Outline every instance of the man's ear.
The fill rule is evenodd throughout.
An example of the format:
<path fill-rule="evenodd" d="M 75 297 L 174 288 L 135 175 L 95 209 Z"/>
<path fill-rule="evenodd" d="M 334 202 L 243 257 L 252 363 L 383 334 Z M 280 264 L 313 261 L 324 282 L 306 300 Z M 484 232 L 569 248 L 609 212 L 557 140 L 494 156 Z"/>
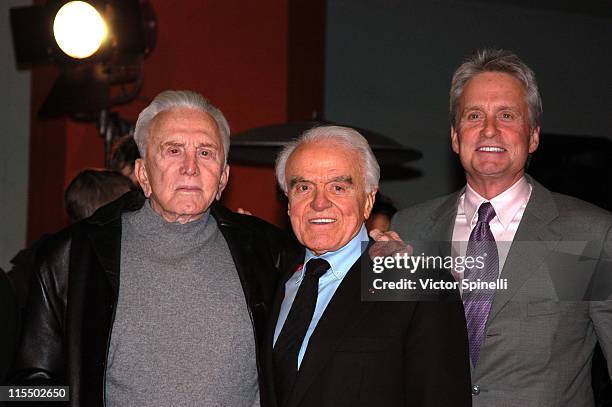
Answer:
<path fill-rule="evenodd" d="M 140 158 L 135 161 L 134 172 L 135 176 L 143 191 L 144 195 L 148 198 L 151 194 L 151 188 L 149 180 L 148 181 L 148 176 L 144 159 Z"/>
<path fill-rule="evenodd" d="M 539 145 L 540 135 L 540 127 L 536 127 L 531 133 L 530 135 L 529 144 L 529 150 L 528 150 L 530 154 L 536 151 Z"/>
<path fill-rule="evenodd" d="M 216 196 L 216 200 L 219 200 L 221 197 L 221 195 L 227 185 L 229 179 L 230 167 L 230 166 L 226 164 L 223 170 L 222 170 L 220 178 L 217 192 Z"/>
<path fill-rule="evenodd" d="M 376 194 L 378 190 L 379 189 L 374 189 L 374 190 L 366 194 L 366 200 L 364 210 L 364 219 L 368 219 L 372 210 L 375 200 Z"/>
<path fill-rule="evenodd" d="M 451 145 L 452 149 L 455 153 L 459 154 L 459 146 L 458 133 L 455 129 L 454 126 L 451 126 L 450 133 L 451 141 Z"/>

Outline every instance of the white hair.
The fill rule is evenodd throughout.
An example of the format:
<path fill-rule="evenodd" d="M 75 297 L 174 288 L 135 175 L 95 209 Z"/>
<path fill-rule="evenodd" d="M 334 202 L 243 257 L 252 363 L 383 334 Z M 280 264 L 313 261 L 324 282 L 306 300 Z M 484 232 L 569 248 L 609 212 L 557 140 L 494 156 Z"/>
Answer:
<path fill-rule="evenodd" d="M 181 107 L 199 110 L 209 114 L 216 123 L 223 146 L 224 152 L 224 166 L 227 162 L 230 144 L 230 131 L 228 122 L 221 111 L 200 94 L 192 91 L 184 90 L 177 91 L 173 90 L 168 90 L 158 94 L 152 102 L 140 113 L 135 126 L 134 139 L 138 147 L 141 157 L 146 158 L 146 153 L 147 141 L 149 134 L 149 128 L 152 121 L 159 113 Z"/>
<path fill-rule="evenodd" d="M 288 189 L 285 176 L 285 171 L 288 160 L 295 149 L 304 144 L 325 141 L 331 141 L 358 153 L 362 160 L 362 167 L 364 171 L 365 179 L 364 179 L 366 194 L 378 189 L 380 174 L 380 167 L 367 141 L 360 133 L 353 129 L 347 127 L 337 126 L 320 126 L 309 130 L 304 133 L 295 140 L 287 144 L 280 152 L 276 160 L 275 170 L 278 183 L 283 192 L 287 193 Z"/>

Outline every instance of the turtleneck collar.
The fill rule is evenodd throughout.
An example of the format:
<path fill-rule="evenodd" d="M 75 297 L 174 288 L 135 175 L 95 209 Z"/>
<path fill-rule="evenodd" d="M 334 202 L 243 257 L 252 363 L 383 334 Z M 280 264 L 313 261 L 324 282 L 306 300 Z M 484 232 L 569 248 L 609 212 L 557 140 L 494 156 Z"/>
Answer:
<path fill-rule="evenodd" d="M 179 239 L 183 241 L 188 241 L 196 243 L 200 243 L 208 239 L 212 233 L 212 228 L 207 228 L 210 218 L 210 209 L 207 210 L 200 219 L 183 224 L 176 222 L 168 222 L 153 210 L 149 199 L 147 199 L 140 210 L 124 215 L 126 221 L 130 223 L 138 234 L 148 240 L 156 240 L 167 241 L 170 239 Z"/>

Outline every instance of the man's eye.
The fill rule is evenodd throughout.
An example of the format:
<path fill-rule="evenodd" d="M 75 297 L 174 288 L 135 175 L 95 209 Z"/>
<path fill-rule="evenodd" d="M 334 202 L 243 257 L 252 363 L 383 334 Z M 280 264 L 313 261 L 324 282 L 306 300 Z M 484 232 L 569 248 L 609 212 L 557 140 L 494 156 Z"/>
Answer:
<path fill-rule="evenodd" d="M 333 188 L 334 191 L 337 192 L 342 192 L 346 189 L 343 186 L 339 185 L 334 185 Z"/>
<path fill-rule="evenodd" d="M 178 154 L 180 150 L 179 149 L 175 147 L 172 147 L 168 149 L 168 151 L 169 153 L 175 155 L 173 154 Z"/>
<path fill-rule="evenodd" d="M 480 114 L 477 112 L 472 112 L 467 115 L 467 119 L 470 120 L 475 120 L 480 118 Z"/>
<path fill-rule="evenodd" d="M 509 112 L 502 112 L 501 115 L 502 118 L 506 120 L 510 120 L 514 119 L 515 115 Z"/>
<path fill-rule="evenodd" d="M 296 190 L 299 192 L 304 192 L 309 190 L 309 189 L 308 185 L 302 184 L 300 184 L 296 186 Z"/>
<path fill-rule="evenodd" d="M 208 150 L 201 150 L 200 152 L 200 156 L 205 157 L 207 157 L 211 155 L 210 151 Z"/>

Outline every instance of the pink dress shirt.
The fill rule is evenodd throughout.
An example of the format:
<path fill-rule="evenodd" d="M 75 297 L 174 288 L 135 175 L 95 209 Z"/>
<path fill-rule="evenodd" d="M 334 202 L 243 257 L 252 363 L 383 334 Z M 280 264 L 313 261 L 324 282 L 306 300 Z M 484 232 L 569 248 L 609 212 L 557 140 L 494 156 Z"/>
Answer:
<path fill-rule="evenodd" d="M 478 208 L 484 202 L 490 201 L 497 214 L 490 223 L 490 227 L 498 247 L 500 275 L 503 271 L 503 267 L 512 242 L 520 223 L 532 190 L 531 184 L 523 177 L 502 193 L 489 200 L 481 196 L 467 184 L 464 194 L 460 197 L 453 231 L 451 251 L 453 257 L 465 256 L 469 237 L 478 220 Z M 464 273 L 455 271 L 455 278 L 462 279 Z"/>

